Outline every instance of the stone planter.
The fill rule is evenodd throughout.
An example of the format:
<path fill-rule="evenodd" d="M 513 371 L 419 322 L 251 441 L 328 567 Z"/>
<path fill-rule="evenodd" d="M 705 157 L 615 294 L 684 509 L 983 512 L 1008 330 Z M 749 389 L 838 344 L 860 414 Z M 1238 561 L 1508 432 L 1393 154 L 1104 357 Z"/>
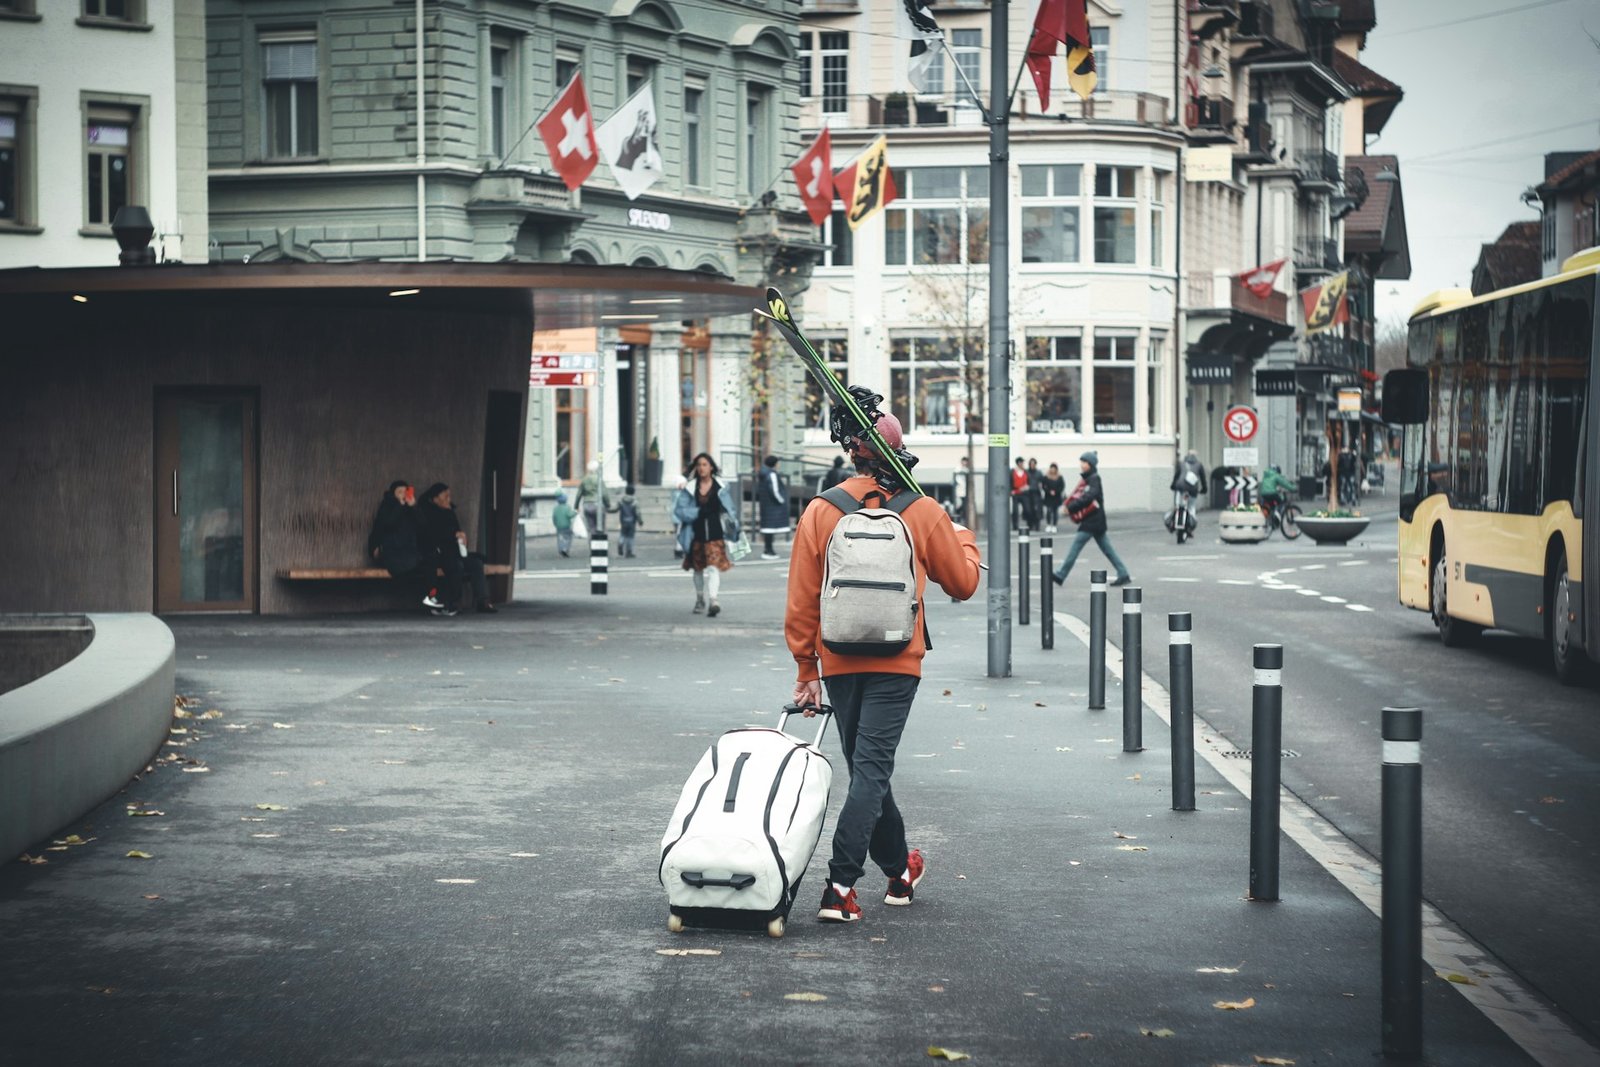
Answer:
<path fill-rule="evenodd" d="M 1308 516 L 1301 516 L 1298 521 L 1298 528 L 1320 544 L 1329 544 L 1342 545 L 1363 532 L 1371 520 L 1365 516 L 1341 518 L 1316 518 Z"/>
<path fill-rule="evenodd" d="M 1225 510 L 1219 513 L 1218 524 L 1219 535 L 1224 542 L 1233 543 L 1250 543 L 1264 541 L 1269 534 L 1264 514 L 1255 508 L 1249 511 L 1239 511 Z"/>

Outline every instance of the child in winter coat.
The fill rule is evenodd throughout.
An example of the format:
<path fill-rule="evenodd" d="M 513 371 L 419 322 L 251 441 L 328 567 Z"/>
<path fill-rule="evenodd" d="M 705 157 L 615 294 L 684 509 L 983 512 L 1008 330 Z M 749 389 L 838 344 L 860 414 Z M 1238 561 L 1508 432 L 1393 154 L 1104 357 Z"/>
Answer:
<path fill-rule="evenodd" d="M 568 557 L 573 537 L 573 523 L 577 512 L 568 502 L 567 494 L 563 491 L 558 491 L 556 498 L 556 503 L 552 511 L 552 521 L 556 531 L 557 546 L 561 557 Z"/>
<path fill-rule="evenodd" d="M 635 558 L 634 541 L 639 517 L 638 504 L 634 495 L 635 487 L 629 483 L 618 503 L 619 534 L 618 547 L 618 557 Z"/>

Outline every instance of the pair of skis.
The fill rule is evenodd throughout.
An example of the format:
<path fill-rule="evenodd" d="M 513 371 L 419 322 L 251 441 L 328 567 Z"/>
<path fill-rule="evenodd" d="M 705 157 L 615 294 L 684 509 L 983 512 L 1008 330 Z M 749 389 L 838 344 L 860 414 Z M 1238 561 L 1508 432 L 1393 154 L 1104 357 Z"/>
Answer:
<path fill-rule="evenodd" d="M 822 356 L 799 331 L 783 295 L 774 286 L 766 289 L 767 308 L 754 310 L 774 324 L 804 362 L 808 371 L 830 397 L 835 405 L 842 406 L 863 429 L 863 436 L 899 483 L 918 495 L 925 495 L 905 464 L 894 449 L 890 448 L 857 400 L 831 370 Z"/>

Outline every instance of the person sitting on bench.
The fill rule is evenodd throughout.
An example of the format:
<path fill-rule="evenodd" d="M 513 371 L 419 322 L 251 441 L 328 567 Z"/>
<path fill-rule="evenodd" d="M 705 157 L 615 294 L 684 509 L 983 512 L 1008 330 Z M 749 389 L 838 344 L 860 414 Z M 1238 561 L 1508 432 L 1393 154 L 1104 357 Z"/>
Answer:
<path fill-rule="evenodd" d="M 383 495 L 373 521 L 367 544 L 369 558 L 387 569 L 391 576 L 410 584 L 415 594 L 428 606 L 438 603 L 435 597 L 435 566 L 431 560 L 425 562 L 419 541 L 420 534 L 418 513 L 415 508 L 416 495 L 413 487 L 403 480 L 393 481 Z"/>
<path fill-rule="evenodd" d="M 483 555 L 467 551 L 466 540 L 453 505 L 449 487 L 443 483 L 435 483 L 422 494 L 418 510 L 421 548 L 425 562 L 444 572 L 438 587 L 437 605 L 429 604 L 435 615 L 455 615 L 461 598 L 463 573 L 470 579 L 477 612 L 494 614 L 497 610 L 489 599 Z"/>

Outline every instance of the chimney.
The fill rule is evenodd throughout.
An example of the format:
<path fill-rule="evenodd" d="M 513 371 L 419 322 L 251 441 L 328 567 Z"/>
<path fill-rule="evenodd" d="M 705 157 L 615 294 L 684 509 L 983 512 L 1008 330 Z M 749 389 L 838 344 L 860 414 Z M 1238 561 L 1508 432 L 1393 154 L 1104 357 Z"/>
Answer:
<path fill-rule="evenodd" d="M 156 263 L 156 256 L 150 245 L 155 230 L 147 210 L 143 206 L 127 205 L 118 209 L 112 223 L 112 231 L 121 249 L 118 262 L 124 266 L 152 265 Z"/>

